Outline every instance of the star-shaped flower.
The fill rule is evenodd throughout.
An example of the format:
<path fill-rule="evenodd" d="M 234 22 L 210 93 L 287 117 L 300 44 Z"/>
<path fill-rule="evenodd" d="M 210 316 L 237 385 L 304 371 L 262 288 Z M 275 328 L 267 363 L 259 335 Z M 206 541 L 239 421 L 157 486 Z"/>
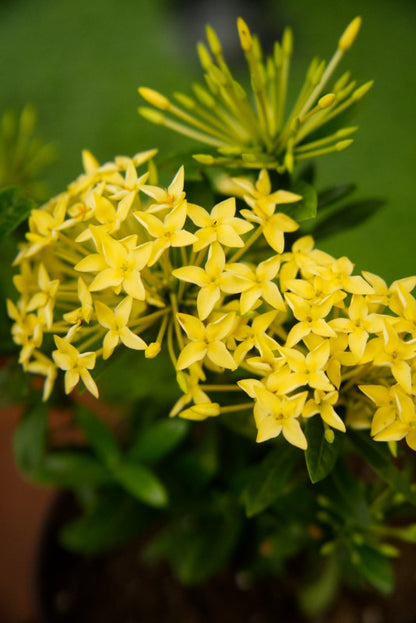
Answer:
<path fill-rule="evenodd" d="M 127 325 L 129 320 L 133 301 L 132 297 L 125 297 L 117 307 L 113 310 L 100 301 L 96 301 L 95 306 L 98 321 L 104 328 L 108 329 L 103 341 L 103 359 L 108 359 L 111 355 L 116 347 L 120 342 L 129 348 L 137 350 L 144 350 L 147 346 L 145 342 L 137 335 L 130 330 Z"/>
<path fill-rule="evenodd" d="M 218 367 L 234 370 L 237 366 L 232 356 L 226 347 L 223 341 L 232 330 L 235 323 L 235 313 L 231 312 L 222 316 L 217 320 L 205 326 L 199 319 L 191 315 L 182 313 L 177 314 L 178 321 L 190 340 L 184 347 L 179 356 L 176 366 L 178 371 L 188 368 L 193 364 L 204 359 L 206 357 Z"/>
<path fill-rule="evenodd" d="M 90 393 L 97 398 L 98 396 L 98 389 L 89 371 L 95 367 L 96 359 L 96 352 L 90 352 L 81 353 L 68 341 L 58 336 L 54 336 L 55 342 L 58 349 L 52 352 L 53 359 L 58 368 L 65 371 L 65 392 L 69 395 L 81 378 Z"/>

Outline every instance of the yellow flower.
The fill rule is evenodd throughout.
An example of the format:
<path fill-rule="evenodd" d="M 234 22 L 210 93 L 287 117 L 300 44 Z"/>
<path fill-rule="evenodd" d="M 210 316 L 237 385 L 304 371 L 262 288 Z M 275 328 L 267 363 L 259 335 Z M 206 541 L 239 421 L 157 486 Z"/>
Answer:
<path fill-rule="evenodd" d="M 223 249 L 218 242 L 214 242 L 211 246 L 209 252 L 208 259 L 205 265 L 205 270 L 197 266 L 186 266 L 175 269 L 172 273 L 178 279 L 195 284 L 200 288 L 197 295 L 197 305 L 198 315 L 201 320 L 205 320 L 214 308 L 221 296 L 221 291 L 228 292 L 240 292 L 245 285 L 244 281 L 231 273 L 225 270 L 225 254 Z"/>
<path fill-rule="evenodd" d="M 165 217 L 163 222 L 153 214 L 145 212 L 135 212 L 135 216 L 138 220 L 154 239 L 152 245 L 151 254 L 148 265 L 151 266 L 155 264 L 165 250 L 171 247 L 183 247 L 192 244 L 196 239 L 195 235 L 184 229 L 185 222 L 187 215 L 187 207 L 186 202 L 182 202 L 171 210 Z"/>
<path fill-rule="evenodd" d="M 333 259 L 332 263 L 321 267 L 315 267 L 314 272 L 317 276 L 317 286 L 322 292 L 331 293 L 335 290 L 342 289 L 349 293 L 356 294 L 371 294 L 375 291 L 360 275 L 352 275 L 354 264 L 346 257 L 342 257 L 337 259 Z"/>
<path fill-rule="evenodd" d="M 406 393 L 412 392 L 412 373 L 410 361 L 415 358 L 416 352 L 416 344 L 412 341 L 407 342 L 401 338 L 391 325 L 384 319 L 382 336 L 373 338 L 367 345 L 362 361 L 364 363 L 370 362 L 375 366 L 386 367 L 390 368 L 392 375 Z"/>
<path fill-rule="evenodd" d="M 350 350 L 354 354 L 359 362 L 364 354 L 365 349 L 370 333 L 378 333 L 382 331 L 383 327 L 382 317 L 374 313 L 369 314 L 368 306 L 365 298 L 360 295 L 353 295 L 347 311 L 349 318 L 336 318 L 330 321 L 330 326 L 338 331 L 344 332 L 348 332 L 348 341 Z"/>
<path fill-rule="evenodd" d="M 121 342 L 130 349 L 143 350 L 147 347 L 146 343 L 129 329 L 127 325 L 130 317 L 133 299 L 130 297 L 126 297 L 117 306 L 113 311 L 106 305 L 100 301 L 96 301 L 95 306 L 98 321 L 104 328 L 108 329 L 103 342 L 103 359 L 108 359 L 111 355 L 117 345 Z"/>
<path fill-rule="evenodd" d="M 195 366 L 191 366 L 188 373 L 179 371 L 177 375 L 178 382 L 184 394 L 176 403 L 170 412 L 171 417 L 178 415 L 182 418 L 199 421 L 211 417 L 219 415 L 220 411 L 220 405 L 211 401 L 208 395 L 204 392 L 200 386 L 201 376 L 201 370 L 196 370 Z M 184 407 L 192 401 L 192 406 L 184 410 Z"/>
<path fill-rule="evenodd" d="M 31 297 L 27 305 L 26 310 L 28 312 L 38 310 L 44 320 L 46 327 L 51 328 L 53 321 L 53 310 L 55 303 L 55 299 L 59 284 L 59 280 L 50 280 L 48 273 L 43 263 L 39 264 L 37 284 L 38 282 L 39 291 Z"/>
<path fill-rule="evenodd" d="M 253 308 L 260 297 L 261 297 L 275 309 L 284 311 L 286 308 L 284 302 L 277 285 L 274 280 L 278 273 L 280 265 L 280 257 L 275 255 L 260 263 L 256 267 L 241 263 L 232 263 L 227 266 L 231 273 L 241 280 L 242 284 L 242 291 L 240 301 L 240 310 L 243 315 L 247 313 Z"/>
<path fill-rule="evenodd" d="M 336 333 L 324 319 L 328 315 L 332 308 L 333 302 L 331 297 L 327 297 L 322 301 L 306 301 L 300 297 L 292 293 L 286 293 L 285 297 L 292 310 L 294 315 L 298 322 L 293 325 L 287 337 L 286 346 L 292 347 L 305 337 L 311 333 L 324 337 L 336 337 Z"/>
<path fill-rule="evenodd" d="M 282 433 L 288 442 L 295 446 L 305 450 L 308 444 L 305 436 L 302 430 L 298 419 L 302 412 L 307 396 L 307 391 L 290 396 L 281 396 L 276 394 L 268 389 L 261 383 L 255 383 L 251 385 L 243 380 L 238 383 L 240 387 L 255 399 L 254 415 L 258 432 L 256 440 L 259 442 L 265 441 L 278 436 Z"/>
<path fill-rule="evenodd" d="M 313 398 L 309 399 L 306 403 L 302 413 L 303 417 L 310 417 L 318 413 L 319 413 L 323 421 L 328 425 L 342 432 L 347 431 L 344 423 L 340 417 L 336 412 L 334 408 L 338 401 L 339 395 L 337 391 L 324 392 L 315 388 Z"/>
<path fill-rule="evenodd" d="M 98 389 L 89 371 L 95 367 L 96 359 L 96 354 L 93 352 L 87 352 L 81 353 L 71 344 L 66 340 L 58 336 L 54 336 L 55 342 L 57 349 L 52 352 L 53 359 L 58 368 L 65 371 L 65 392 L 68 394 L 73 390 L 81 378 L 89 392 L 94 396 L 98 398 Z"/>
<path fill-rule="evenodd" d="M 330 354 L 330 349 L 329 340 L 324 340 L 321 344 L 309 352 L 305 355 L 297 349 L 280 346 L 278 347 L 283 359 L 287 365 L 271 375 L 269 379 L 270 387 L 275 391 L 288 393 L 307 384 L 311 388 L 329 392 L 334 389 L 327 376 L 325 371 Z"/>
<path fill-rule="evenodd" d="M 210 214 L 203 208 L 193 204 L 189 204 L 189 216 L 194 223 L 199 228 L 195 234 L 197 239 L 194 243 L 193 247 L 196 252 L 202 249 L 216 241 L 227 247 L 244 247 L 244 242 L 240 236 L 254 228 L 251 224 L 241 218 L 235 217 L 236 205 L 234 197 L 230 197 L 214 206 Z"/>
<path fill-rule="evenodd" d="M 7 300 L 7 308 L 9 317 L 15 321 L 12 327 L 12 334 L 15 343 L 21 346 L 19 358 L 19 362 L 26 368 L 29 361 L 34 351 L 41 346 L 43 339 L 44 323 L 36 314 L 28 314 L 24 311 L 22 313 L 11 300 Z"/>
<path fill-rule="evenodd" d="M 219 367 L 234 370 L 237 366 L 232 356 L 226 347 L 223 341 L 232 330 L 235 323 L 235 313 L 232 312 L 224 315 L 214 322 L 210 323 L 206 326 L 198 319 L 191 315 L 182 313 L 177 314 L 177 318 L 181 326 L 191 341 L 185 345 L 180 354 L 176 366 L 178 371 L 189 367 L 196 362 L 202 360 L 206 357 L 214 364 Z"/>
<path fill-rule="evenodd" d="M 19 253 L 15 261 L 15 264 L 19 263 L 23 257 L 27 258 L 34 255 L 57 239 L 60 230 L 65 227 L 64 222 L 66 213 L 67 201 L 67 197 L 63 195 L 56 200 L 56 204 L 51 211 L 44 209 L 36 209 L 32 210 L 29 220 L 29 225 L 30 231 L 25 235 L 30 244 Z"/>
<path fill-rule="evenodd" d="M 78 326 L 85 322 L 87 325 L 90 321 L 93 310 L 92 296 L 84 280 L 79 276 L 78 283 L 78 298 L 81 304 L 81 306 L 63 315 L 64 320 L 70 324 Z"/>
<path fill-rule="evenodd" d="M 134 235 L 119 241 L 98 228 L 91 226 L 90 228 L 99 253 L 88 255 L 75 266 L 75 270 L 83 272 L 98 272 L 89 287 L 91 292 L 99 291 L 108 288 L 113 288 L 117 294 L 123 289 L 129 295 L 138 300 L 145 300 L 146 292 L 141 277 L 141 271 L 148 264 L 152 250 L 151 243 L 145 243 L 136 247 L 137 237 Z"/>
<path fill-rule="evenodd" d="M 146 185 L 141 188 L 142 192 L 154 199 L 155 203 L 150 204 L 145 211 L 152 212 L 158 212 L 165 209 L 171 210 L 185 202 L 184 181 L 184 168 L 182 165 L 167 189 L 163 189 L 157 186 L 151 185 Z"/>
<path fill-rule="evenodd" d="M 404 438 L 411 449 L 416 450 L 416 412 L 414 399 L 403 391 L 399 385 L 390 387 L 386 387 L 379 385 L 361 385 L 360 390 L 373 401 L 377 408 L 374 414 L 371 429 L 371 433 L 376 441 L 397 441 Z"/>

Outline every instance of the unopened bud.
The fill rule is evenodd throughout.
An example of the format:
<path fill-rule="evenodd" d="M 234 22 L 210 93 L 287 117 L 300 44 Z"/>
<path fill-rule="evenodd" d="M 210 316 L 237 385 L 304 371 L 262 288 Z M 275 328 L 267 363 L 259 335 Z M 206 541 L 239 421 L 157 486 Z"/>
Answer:
<path fill-rule="evenodd" d="M 293 51 L 293 36 L 292 32 L 290 28 L 285 28 L 283 35 L 282 42 L 282 50 L 284 55 L 287 56 L 291 56 L 291 55 Z"/>
<path fill-rule="evenodd" d="M 159 112 L 156 110 L 149 108 L 143 107 L 139 107 L 138 110 L 139 114 L 145 118 L 147 120 L 155 124 L 159 125 L 163 125 L 164 123 L 164 115 Z"/>
<path fill-rule="evenodd" d="M 170 100 L 158 92 L 152 89 L 145 87 L 140 87 L 138 90 L 139 94 L 149 103 L 157 108 L 161 110 L 168 110 L 170 107 Z"/>
<path fill-rule="evenodd" d="M 333 93 L 327 93 L 319 99 L 318 104 L 317 104 L 320 109 L 325 109 L 331 107 L 334 103 L 336 99 L 336 95 Z"/>
<path fill-rule="evenodd" d="M 156 357 L 159 354 L 161 350 L 161 346 L 159 342 L 153 342 L 149 344 L 145 350 L 145 358 L 152 359 Z"/>
<path fill-rule="evenodd" d="M 237 26 L 240 39 L 240 43 L 243 50 L 247 52 L 251 50 L 253 45 L 252 36 L 248 26 L 244 20 L 240 16 L 237 20 Z"/>
<path fill-rule="evenodd" d="M 371 88 L 374 82 L 375 81 L 368 81 L 368 82 L 362 85 L 357 89 L 356 89 L 352 95 L 353 99 L 357 101 L 366 95 L 367 93 Z"/>
<path fill-rule="evenodd" d="M 211 50 L 214 55 L 218 55 L 222 53 L 222 47 L 217 35 L 214 30 L 210 25 L 206 25 L 206 33 L 208 42 Z"/>
<path fill-rule="evenodd" d="M 335 146 L 336 150 L 338 151 L 342 151 L 350 146 L 354 141 L 353 139 L 345 139 L 345 140 L 337 142 Z"/>
<path fill-rule="evenodd" d="M 358 34 L 361 24 L 361 17 L 356 17 L 347 27 L 341 36 L 338 43 L 338 49 L 344 52 L 348 50 L 353 44 Z"/>

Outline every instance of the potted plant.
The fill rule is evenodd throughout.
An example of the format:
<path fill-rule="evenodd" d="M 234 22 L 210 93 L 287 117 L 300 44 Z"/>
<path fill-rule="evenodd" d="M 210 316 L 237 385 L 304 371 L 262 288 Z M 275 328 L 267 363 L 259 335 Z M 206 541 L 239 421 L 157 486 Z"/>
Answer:
<path fill-rule="evenodd" d="M 390 284 L 374 273 L 353 274 L 354 264 L 346 257 L 336 258 L 318 248 L 320 239 L 370 216 L 382 203 L 378 200 L 355 200 L 355 185 L 336 185 L 318 192 L 312 162 L 321 155 L 333 155 L 351 146 L 356 128 L 346 124 L 346 116 L 367 93 L 372 83 L 357 85 L 348 72 L 337 77 L 337 66 L 356 38 L 362 20 L 354 18 L 339 39 L 335 53 L 328 63 L 314 59 L 291 109 L 287 104 L 288 76 L 293 36 L 288 28 L 268 57 L 242 18 L 236 21 L 242 49 L 247 61 L 251 94 L 232 76 L 214 29 L 207 27 L 208 46 L 197 46 L 206 84 L 193 85 L 193 95 L 175 94 L 173 100 L 146 86 L 138 90 L 149 106 L 139 108 L 145 118 L 200 142 L 199 151 L 167 157 L 153 148 L 100 165 L 88 151 L 83 152 L 84 172 L 66 190 L 39 207 L 28 206 L 28 230 L 19 245 L 14 282 L 18 295 L 7 300 L 12 334 L 23 370 L 44 382 L 27 397 L 27 407 L 15 435 L 15 456 L 22 470 L 35 481 L 73 491 L 79 514 L 60 527 L 60 543 L 81 555 L 92 577 L 104 566 L 102 552 L 121 546 L 143 562 L 129 585 L 143 604 L 152 592 L 140 573 L 155 568 L 158 589 L 168 581 L 154 561 L 165 560 L 182 585 L 220 587 L 226 597 L 205 600 L 221 606 L 224 622 L 240 600 L 258 588 L 268 609 L 284 611 L 285 621 L 317 616 L 332 604 L 340 586 L 370 586 L 387 596 L 395 583 L 390 559 L 400 553 L 396 542 L 416 542 L 412 453 L 416 448 L 414 389 L 415 361 L 415 276 Z M 58 587 L 47 620 L 105 620 L 106 612 L 81 614 L 75 594 Z M 164 597 L 151 600 L 149 608 L 161 620 L 198 620 L 194 604 L 182 617 L 175 608 L 181 600 L 176 592 L 163 615 L 157 609 Z M 21 221 L 22 205 L 17 208 L 8 189 L 0 198 L 8 214 L 4 233 Z M 144 620 L 145 614 L 135 611 L 132 620 Z M 240 597 L 231 598 L 230 580 Z M 187 594 L 202 600 L 195 587 Z M 119 601 L 109 587 L 112 603 Z"/>

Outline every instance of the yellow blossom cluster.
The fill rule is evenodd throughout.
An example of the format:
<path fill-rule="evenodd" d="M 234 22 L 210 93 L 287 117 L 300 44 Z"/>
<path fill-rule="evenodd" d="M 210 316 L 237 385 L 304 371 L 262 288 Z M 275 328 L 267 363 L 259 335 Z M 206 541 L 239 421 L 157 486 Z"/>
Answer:
<path fill-rule="evenodd" d="M 289 249 L 285 249 L 285 234 L 300 227 L 284 210 L 285 205 L 298 202 L 302 197 L 290 191 L 272 189 L 267 169 L 262 169 L 256 181 L 246 177 L 232 180 L 240 192 L 208 208 L 188 202 L 184 189 L 184 171 L 181 167 L 167 188 L 149 183 L 154 149 L 100 166 L 88 152 L 84 153 L 85 172 L 63 193 L 31 213 L 28 233 L 15 262 L 20 271 L 13 279 L 20 296 L 18 302 L 7 302 L 14 340 L 21 347 L 20 361 L 26 371 L 45 376 L 44 399 L 49 397 L 59 370 L 64 373 L 65 392 L 70 393 L 81 380 L 94 397 L 99 395 L 93 376 L 97 360 L 110 358 L 119 345 L 144 352 L 138 355 L 154 359 L 164 347 L 170 356 L 182 394 L 170 413 L 194 420 L 241 411 L 253 411 L 260 442 L 282 434 L 291 443 L 305 450 L 308 443 L 302 428 L 306 418 L 320 416 L 329 442 L 334 429 L 345 432 L 347 426 L 369 428 L 375 440 L 392 441 L 405 438 L 409 446 L 416 450 L 416 302 L 411 293 L 416 283 L 416 277 L 403 278 L 389 286 L 379 277 L 368 272 L 353 276 L 353 265 L 347 257 L 337 259 L 315 247 L 312 236 L 300 236 Z"/>

